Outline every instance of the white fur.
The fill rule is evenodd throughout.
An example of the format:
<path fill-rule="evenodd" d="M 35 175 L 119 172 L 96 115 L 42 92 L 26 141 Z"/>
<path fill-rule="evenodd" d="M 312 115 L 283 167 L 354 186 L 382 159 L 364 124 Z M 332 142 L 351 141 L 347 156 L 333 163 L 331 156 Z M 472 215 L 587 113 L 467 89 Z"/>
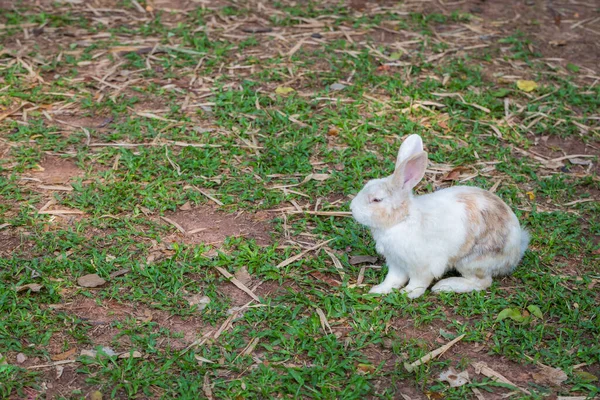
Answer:
<path fill-rule="evenodd" d="M 485 232 L 486 227 L 468 225 L 468 214 L 465 204 L 460 201 L 461 196 L 467 195 L 477 199 L 477 206 L 483 208 L 492 204 L 479 188 L 459 186 L 416 197 L 412 195 L 411 188 L 418 183 L 403 177 L 407 168 L 412 168 L 410 175 L 425 170 L 425 164 L 421 163 L 423 151 L 421 139 L 416 135 L 410 135 L 400 149 L 395 173 L 389 177 L 370 181 L 352 201 L 351 208 L 354 218 L 371 229 L 378 253 L 384 255 L 388 265 L 388 274 L 382 283 L 373 287 L 371 293 L 388 293 L 400 287 L 411 299 L 421 296 L 434 280 L 441 278 L 449 269 L 455 269 L 463 276 L 440 280 L 431 291 L 465 292 L 485 289 L 491 285 L 492 277 L 510 273 L 519 262 L 529 242 L 529 234 L 521 229 L 517 218 L 511 211 L 506 228 L 507 234 L 502 250 L 487 254 L 477 253 L 461 257 L 461 248 L 466 242 L 469 231 L 479 233 Z M 402 220 L 390 224 L 381 214 L 402 215 Z"/>

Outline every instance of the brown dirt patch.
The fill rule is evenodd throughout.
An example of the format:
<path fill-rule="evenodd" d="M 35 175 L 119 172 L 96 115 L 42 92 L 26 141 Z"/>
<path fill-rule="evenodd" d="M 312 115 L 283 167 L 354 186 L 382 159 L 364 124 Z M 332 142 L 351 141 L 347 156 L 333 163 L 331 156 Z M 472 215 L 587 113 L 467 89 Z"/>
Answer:
<path fill-rule="evenodd" d="M 115 322 L 124 321 L 129 318 L 133 318 L 141 323 L 146 322 L 155 322 L 162 328 L 166 328 L 175 333 L 180 333 L 184 337 L 175 339 L 171 338 L 162 343 L 163 347 L 167 345 L 176 350 L 181 350 L 203 333 L 206 326 L 200 315 L 186 319 L 172 315 L 167 312 L 138 305 L 134 307 L 113 301 L 104 301 L 98 304 L 95 300 L 86 298 L 79 299 L 65 306 L 62 310 L 75 315 L 90 325 L 96 326 L 89 336 L 95 345 L 115 346 L 113 339 L 119 331 L 111 325 Z M 128 343 L 124 343 L 120 337 L 119 344 L 122 348 L 111 347 L 117 352 L 129 350 Z"/>
<path fill-rule="evenodd" d="M 202 206 L 191 210 L 168 213 L 164 216 L 176 222 L 187 232 L 202 229 L 196 233 L 183 235 L 180 234 L 170 235 L 166 240 L 174 242 L 183 242 L 189 244 L 205 244 L 218 246 L 224 242 L 227 237 L 243 237 L 256 240 L 259 245 L 267 245 L 271 243 L 269 224 L 265 221 L 269 218 L 268 214 L 260 212 L 251 214 L 247 213 L 228 214 L 208 206 Z"/>
<path fill-rule="evenodd" d="M 584 143 L 581 139 L 572 136 L 564 138 L 551 135 L 534 139 L 535 146 L 531 149 L 544 156 L 550 159 L 554 159 L 568 155 L 588 155 L 600 157 L 600 145 L 598 142 L 590 143 Z M 600 166 L 598 162 L 593 159 L 587 158 L 584 160 L 593 162 L 591 168 L 586 165 L 578 165 L 570 163 L 568 160 L 563 161 L 566 167 L 570 172 L 577 173 L 595 172 L 600 175 Z"/>
<path fill-rule="evenodd" d="M 483 26 L 495 32 L 501 36 L 508 36 L 520 31 L 532 40 L 534 49 L 549 58 L 559 58 L 564 60 L 555 60 L 564 64 L 568 62 L 589 68 L 597 72 L 600 61 L 600 22 L 597 18 L 600 14 L 593 2 L 557 2 L 549 0 L 513 0 L 499 1 L 470 0 L 461 2 L 450 3 L 443 6 L 437 2 L 428 2 L 423 5 L 424 11 L 443 13 L 448 15 L 454 11 L 470 13 L 480 20 Z"/>
<path fill-rule="evenodd" d="M 48 155 L 41 161 L 40 165 L 43 170 L 38 172 L 37 171 L 32 174 L 35 178 L 40 179 L 45 184 L 62 184 L 67 183 L 76 177 L 83 175 L 83 172 L 77 167 L 72 159 L 67 159 Z"/>
<path fill-rule="evenodd" d="M 0 257 L 9 257 L 16 253 L 26 253 L 34 245 L 26 238 L 28 237 L 24 235 L 20 235 L 15 231 L 9 228 L 5 228 L 0 231 Z"/>

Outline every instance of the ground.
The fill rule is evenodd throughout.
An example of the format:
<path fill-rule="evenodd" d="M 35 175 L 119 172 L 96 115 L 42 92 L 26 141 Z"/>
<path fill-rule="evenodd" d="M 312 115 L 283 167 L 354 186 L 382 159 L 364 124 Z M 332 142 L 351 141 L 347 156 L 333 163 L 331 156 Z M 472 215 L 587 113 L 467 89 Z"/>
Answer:
<path fill-rule="evenodd" d="M 293 2 L 163 0 L 0 1 L 0 310 L 0 397 L 5 398 L 288 398 L 491 399 L 592 398 L 599 393 L 600 172 L 600 6 L 594 1 L 513 0 Z M 366 292 L 383 278 L 386 269 L 367 230 L 348 216 L 349 202 L 368 179 L 390 175 L 401 139 L 412 132 L 422 135 L 430 160 L 425 180 L 416 188 L 419 194 L 458 184 L 475 185 L 496 192 L 514 211 L 533 238 L 522 262 L 511 276 L 495 279 L 493 287 L 473 294 L 427 294 L 412 301 L 398 291 L 379 298 Z M 468 383 L 454 388 L 437 377 L 450 368 L 469 373 Z M 457 338 L 461 338 L 439 356 L 410 370 L 406 366 Z M 81 278 L 92 273 L 104 279 L 93 288 Z"/>

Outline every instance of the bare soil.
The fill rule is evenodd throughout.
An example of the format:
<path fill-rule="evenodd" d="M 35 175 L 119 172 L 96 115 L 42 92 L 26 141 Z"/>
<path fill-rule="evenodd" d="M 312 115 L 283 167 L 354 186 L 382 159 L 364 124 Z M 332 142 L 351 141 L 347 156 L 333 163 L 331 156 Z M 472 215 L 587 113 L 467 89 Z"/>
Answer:
<path fill-rule="evenodd" d="M 200 230 L 196 233 L 183 235 L 180 233 L 168 236 L 165 240 L 172 242 L 182 242 L 188 244 L 205 244 L 218 247 L 224 242 L 227 237 L 243 237 L 253 239 L 260 245 L 267 245 L 271 243 L 269 224 L 265 221 L 270 217 L 265 213 L 256 213 L 250 214 L 246 213 L 228 214 L 222 211 L 219 211 L 209 206 L 203 206 L 185 211 L 178 211 L 174 213 L 166 213 L 166 217 L 178 223 L 186 232 Z"/>

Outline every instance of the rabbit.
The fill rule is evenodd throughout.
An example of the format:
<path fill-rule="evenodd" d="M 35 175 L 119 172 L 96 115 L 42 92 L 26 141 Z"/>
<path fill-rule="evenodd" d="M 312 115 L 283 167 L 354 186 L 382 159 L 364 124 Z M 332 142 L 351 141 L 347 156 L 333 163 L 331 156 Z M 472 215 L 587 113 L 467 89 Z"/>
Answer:
<path fill-rule="evenodd" d="M 516 215 L 500 198 L 488 191 L 476 187 L 456 186 L 419 196 L 413 196 L 412 189 L 423 179 L 428 161 L 421 137 L 415 134 L 406 137 L 399 150 L 394 173 L 389 177 L 369 181 L 351 202 L 350 209 L 355 220 L 371 229 L 377 252 L 385 257 L 388 267 L 388 273 L 382 283 L 371 288 L 369 293 L 384 294 L 403 287 L 403 291 L 410 298 L 416 298 L 422 295 L 434 280 L 440 278 L 449 270 L 457 270 L 462 277 L 451 277 L 440 280 L 431 288 L 432 292 L 466 292 L 483 290 L 489 287 L 494 276 L 510 274 L 521 260 L 528 246 L 530 237 L 527 231 L 521 228 Z"/>

